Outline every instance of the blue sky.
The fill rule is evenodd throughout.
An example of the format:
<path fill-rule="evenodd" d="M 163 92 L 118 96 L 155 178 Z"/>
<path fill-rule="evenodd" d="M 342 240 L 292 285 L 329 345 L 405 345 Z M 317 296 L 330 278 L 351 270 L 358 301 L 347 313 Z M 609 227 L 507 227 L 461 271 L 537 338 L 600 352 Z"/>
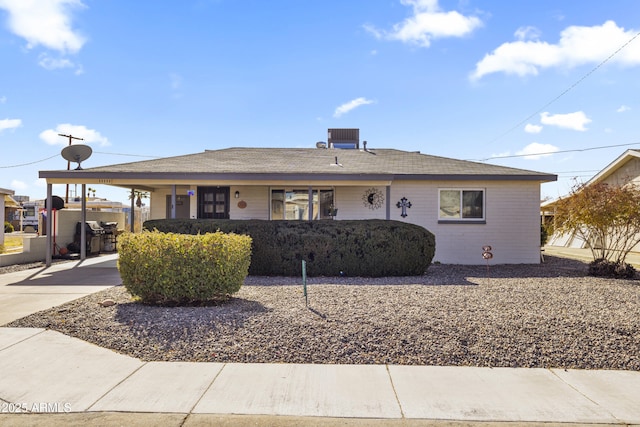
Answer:
<path fill-rule="evenodd" d="M 370 148 L 393 148 L 559 174 L 559 182 L 542 185 L 543 197 L 556 197 L 567 193 L 576 177 L 584 182 L 629 148 L 640 148 L 638 127 L 640 108 L 640 3 L 636 0 L 542 0 L 536 1 L 448 0 L 166 0 L 0 0 L 0 186 L 34 198 L 44 198 L 47 186 L 38 180 L 38 170 L 66 169 L 60 150 L 69 142 L 58 133 L 83 137 L 95 152 L 82 166 L 88 167 L 192 153 L 235 146 L 266 147 L 311 147 L 326 138 L 326 128 L 356 127 Z M 98 186 L 96 196 L 127 202 L 125 189 Z M 54 188 L 54 194 L 64 195 L 63 186 Z"/>

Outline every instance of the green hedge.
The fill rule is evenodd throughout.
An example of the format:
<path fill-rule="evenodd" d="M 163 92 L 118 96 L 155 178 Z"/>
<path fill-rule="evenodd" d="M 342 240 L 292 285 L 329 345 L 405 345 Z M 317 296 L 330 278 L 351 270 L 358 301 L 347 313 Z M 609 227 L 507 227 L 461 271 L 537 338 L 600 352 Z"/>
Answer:
<path fill-rule="evenodd" d="M 164 219 L 145 221 L 144 228 L 184 234 L 194 234 L 217 231 L 249 235 L 253 238 L 252 260 L 249 270 L 250 275 L 283 276 L 299 276 L 301 272 L 301 260 L 307 261 L 307 275 L 312 276 L 336 276 L 340 275 L 372 277 L 418 275 L 425 273 L 435 253 L 435 236 L 421 226 L 397 221 L 374 220 L 306 221 L 226 220 Z"/>
<path fill-rule="evenodd" d="M 194 236 L 181 234 L 153 232 L 146 231 L 138 234 L 128 233 L 122 234 L 118 239 L 118 268 L 125 287 L 134 296 L 139 297 L 144 303 L 162 304 L 173 303 L 182 304 L 226 298 L 239 290 L 247 275 L 251 257 L 251 237 L 217 232 Z"/>

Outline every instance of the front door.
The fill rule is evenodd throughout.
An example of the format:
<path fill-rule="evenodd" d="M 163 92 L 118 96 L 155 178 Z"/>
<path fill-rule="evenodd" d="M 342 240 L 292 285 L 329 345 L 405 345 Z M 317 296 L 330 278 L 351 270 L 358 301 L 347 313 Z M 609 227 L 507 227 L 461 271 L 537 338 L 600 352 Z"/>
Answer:
<path fill-rule="evenodd" d="M 180 219 L 189 219 L 190 215 L 189 196 L 185 195 L 176 195 L 176 208 L 175 212 L 176 214 L 175 218 Z M 166 199 L 166 218 L 171 218 L 171 202 L 172 196 L 167 194 Z"/>
<path fill-rule="evenodd" d="M 198 187 L 198 218 L 207 219 L 229 219 L 229 195 L 230 191 L 229 187 Z"/>

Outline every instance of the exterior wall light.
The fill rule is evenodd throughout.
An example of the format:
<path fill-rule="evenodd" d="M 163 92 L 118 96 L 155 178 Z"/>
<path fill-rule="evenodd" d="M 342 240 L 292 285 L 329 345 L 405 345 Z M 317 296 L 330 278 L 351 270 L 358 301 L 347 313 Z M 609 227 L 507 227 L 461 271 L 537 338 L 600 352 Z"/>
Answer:
<path fill-rule="evenodd" d="M 239 191 L 235 191 L 235 195 L 234 195 L 237 200 L 240 196 L 240 195 Z"/>

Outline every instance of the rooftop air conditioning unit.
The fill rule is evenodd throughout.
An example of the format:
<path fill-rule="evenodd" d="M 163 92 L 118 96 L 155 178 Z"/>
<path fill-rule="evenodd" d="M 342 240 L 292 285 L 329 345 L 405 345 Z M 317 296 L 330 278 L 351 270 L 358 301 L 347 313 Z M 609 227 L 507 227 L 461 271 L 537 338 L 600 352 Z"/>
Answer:
<path fill-rule="evenodd" d="M 328 129 L 328 138 L 327 142 L 329 148 L 352 149 L 359 149 L 359 129 L 355 128 L 350 128 L 348 129 Z"/>

